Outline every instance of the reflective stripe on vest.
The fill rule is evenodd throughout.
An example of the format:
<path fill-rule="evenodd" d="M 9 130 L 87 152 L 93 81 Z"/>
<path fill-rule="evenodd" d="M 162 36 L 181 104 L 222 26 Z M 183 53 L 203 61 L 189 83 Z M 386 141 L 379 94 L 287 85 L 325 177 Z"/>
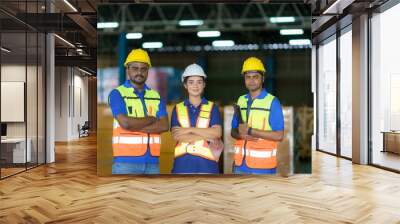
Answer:
<path fill-rule="evenodd" d="M 236 140 L 234 147 L 235 149 L 235 166 L 241 166 L 244 159 L 247 166 L 251 168 L 264 169 L 277 168 L 277 161 L 276 157 L 277 149 L 277 142 L 259 138 L 256 140 Z M 250 127 L 261 130 L 270 131 L 272 130 L 269 122 L 270 110 L 274 96 L 268 93 L 267 96 L 262 99 L 254 99 L 251 105 L 248 116 L 247 115 L 248 99 L 246 99 L 244 95 L 239 98 L 237 103 L 241 109 L 241 114 L 243 121 L 247 123 Z"/>
<path fill-rule="evenodd" d="M 273 149 L 272 151 L 260 151 L 256 150 L 246 149 L 246 155 L 249 155 L 250 157 L 263 158 L 269 158 L 273 156 L 276 156 L 277 149 Z M 235 152 L 236 154 L 239 153 L 243 154 L 244 153 L 244 149 L 239 147 L 235 147 Z M 241 153 L 240 151 L 241 149 Z"/>
<path fill-rule="evenodd" d="M 113 156 L 143 156 L 149 147 L 151 156 L 160 156 L 161 139 L 159 134 L 151 134 L 140 132 L 135 132 L 124 129 L 119 125 L 118 121 L 114 118 L 112 143 L 113 149 Z M 128 117 L 139 118 L 145 117 L 145 113 L 142 102 L 138 96 L 134 92 L 133 88 L 128 88 L 122 85 L 117 88 L 125 103 Z M 155 117 L 158 111 L 160 100 L 160 95 L 154 90 L 150 89 L 145 91 L 144 100 L 148 116 L 153 116 Z"/>
<path fill-rule="evenodd" d="M 209 160 L 216 161 L 216 160 L 210 149 L 206 140 L 199 140 L 192 144 L 184 142 L 178 142 L 175 148 L 175 158 L 187 154 L 187 153 L 193 155 L 201 157 Z M 196 126 L 198 128 L 208 128 L 210 123 L 211 111 L 214 103 L 209 100 L 207 104 L 202 104 L 201 106 L 199 115 L 197 119 Z M 190 127 L 190 119 L 188 113 L 188 108 L 184 105 L 184 101 L 176 105 L 176 111 L 178 120 L 181 127 L 186 128 Z"/>
<path fill-rule="evenodd" d="M 112 143 L 115 144 L 146 144 L 147 146 L 148 138 L 147 136 L 131 137 L 118 136 L 114 136 L 112 140 Z M 155 144 L 160 144 L 160 137 L 158 136 L 153 136 L 155 137 L 150 137 L 150 139 L 149 143 L 152 144 L 157 143 Z"/>

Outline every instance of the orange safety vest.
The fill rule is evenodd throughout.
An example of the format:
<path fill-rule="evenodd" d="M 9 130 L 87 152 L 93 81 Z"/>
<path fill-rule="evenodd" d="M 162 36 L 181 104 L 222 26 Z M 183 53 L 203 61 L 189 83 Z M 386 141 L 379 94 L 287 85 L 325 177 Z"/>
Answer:
<path fill-rule="evenodd" d="M 151 156 L 160 156 L 161 139 L 159 134 L 151 134 L 140 132 L 131 131 L 124 129 L 119 125 L 118 121 L 114 118 L 112 143 L 113 151 L 113 156 L 144 156 L 149 147 Z M 139 97 L 134 93 L 133 88 L 129 88 L 122 85 L 117 88 L 124 100 L 128 115 L 126 116 L 136 118 L 141 118 L 145 117 L 143 105 Z M 150 89 L 145 91 L 144 100 L 148 116 L 155 116 L 158 111 L 160 100 L 160 96 L 157 91 Z"/>
<path fill-rule="evenodd" d="M 246 164 L 249 168 L 264 169 L 271 169 L 277 167 L 277 159 L 276 155 L 278 142 L 258 138 L 255 140 L 236 140 L 234 147 L 235 151 L 234 161 L 236 166 L 241 166 L 244 159 Z M 239 105 L 243 121 L 247 121 L 248 126 L 256 129 L 268 131 L 272 130 L 269 122 L 270 110 L 274 96 L 268 93 L 264 99 L 253 99 L 249 113 L 249 117 L 247 117 L 247 100 L 244 95 L 239 98 L 237 104 Z"/>
<path fill-rule="evenodd" d="M 175 148 L 175 158 L 182 156 L 188 153 L 192 155 L 201 157 L 213 161 L 217 161 L 210 148 L 209 147 L 209 143 L 205 140 L 200 140 L 193 143 L 182 142 L 178 142 Z M 209 128 L 212 106 L 213 108 L 213 102 L 209 101 L 207 104 L 202 104 L 201 106 L 199 115 L 197 119 L 196 126 L 198 128 Z M 178 120 L 181 127 L 186 128 L 190 127 L 190 120 L 187 106 L 184 105 L 184 101 L 176 105 L 176 111 Z"/>

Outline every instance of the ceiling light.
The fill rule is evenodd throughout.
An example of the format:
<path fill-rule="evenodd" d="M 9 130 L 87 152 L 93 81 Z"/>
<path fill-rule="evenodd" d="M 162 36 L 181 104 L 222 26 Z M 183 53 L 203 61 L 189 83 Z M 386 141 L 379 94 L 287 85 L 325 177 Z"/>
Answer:
<path fill-rule="evenodd" d="M 163 47 L 163 43 L 161 42 L 144 42 L 142 45 L 143 48 L 159 48 Z"/>
<path fill-rule="evenodd" d="M 65 39 L 60 36 L 56 34 L 53 35 L 71 47 L 75 48 L 75 45 L 74 45 Z"/>
<path fill-rule="evenodd" d="M 281 29 L 280 32 L 281 35 L 300 35 L 304 34 L 304 33 L 303 29 Z"/>
<path fill-rule="evenodd" d="M 293 40 L 289 40 L 289 44 L 292 45 L 310 45 L 311 43 L 312 42 L 308 39 L 291 39 Z"/>
<path fill-rule="evenodd" d="M 203 25 L 203 20 L 180 20 L 179 23 L 180 26 L 199 26 Z"/>
<path fill-rule="evenodd" d="M 197 31 L 197 36 L 200 37 L 219 37 L 221 35 L 220 31 L 199 31 L 198 33 Z"/>
<path fill-rule="evenodd" d="M 73 11 L 78 12 L 78 10 L 69 2 L 67 1 L 69 0 L 64 0 L 64 1 Z"/>
<path fill-rule="evenodd" d="M 230 47 L 235 45 L 234 41 L 230 40 L 215 40 L 217 41 L 213 41 L 212 44 L 215 47 Z"/>
<path fill-rule="evenodd" d="M 1 47 L 1 49 L 0 47 L 1 51 L 3 51 L 7 53 L 10 53 L 12 51 L 4 47 Z"/>
<path fill-rule="evenodd" d="M 335 13 L 339 14 L 338 13 L 338 11 L 337 13 L 338 9 L 339 5 L 338 5 L 341 1 L 342 0 L 336 0 L 333 4 L 326 9 L 322 14 Z M 333 11 L 332 13 L 332 9 L 334 9 Z M 345 2 L 347 1 L 342 1 L 344 2 Z"/>
<path fill-rule="evenodd" d="M 97 24 L 97 28 L 101 29 L 102 28 L 116 28 L 120 25 L 119 24 L 118 22 L 98 22 Z"/>
<path fill-rule="evenodd" d="M 78 67 L 78 71 L 79 70 L 84 73 L 88 75 L 93 75 L 87 71 L 82 69 Z"/>
<path fill-rule="evenodd" d="M 295 22 L 295 18 L 293 17 L 270 17 L 270 22 L 273 23 L 288 23 Z"/>
<path fill-rule="evenodd" d="M 143 37 L 142 33 L 127 33 L 126 35 L 126 39 L 141 39 Z"/>

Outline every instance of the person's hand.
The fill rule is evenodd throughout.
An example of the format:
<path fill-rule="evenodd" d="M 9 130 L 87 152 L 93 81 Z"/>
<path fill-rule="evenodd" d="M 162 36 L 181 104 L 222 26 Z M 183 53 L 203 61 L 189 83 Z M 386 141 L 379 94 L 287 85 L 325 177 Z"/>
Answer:
<path fill-rule="evenodd" d="M 224 144 L 222 140 L 220 139 L 211 139 L 213 140 L 209 140 L 209 147 L 211 150 L 212 154 L 213 154 L 215 159 L 218 161 L 221 154 L 224 148 Z"/>
<path fill-rule="evenodd" d="M 239 132 L 239 134 L 244 140 L 245 136 L 247 136 L 248 130 L 249 129 L 248 124 L 239 124 L 238 130 Z"/>
<path fill-rule="evenodd" d="M 157 118 L 153 116 L 148 116 L 147 118 L 151 120 L 151 123 L 155 123 L 157 120 Z"/>
<path fill-rule="evenodd" d="M 247 124 L 239 124 L 239 129 L 238 127 L 239 134 L 241 138 L 241 139 L 250 140 L 256 140 L 259 139 L 250 135 L 248 135 L 248 132 L 249 128 Z"/>
<path fill-rule="evenodd" d="M 246 135 L 244 138 L 247 140 L 254 141 L 258 139 L 259 138 L 254 137 L 250 135 Z"/>
<path fill-rule="evenodd" d="M 224 144 L 222 140 L 218 139 L 212 139 L 208 140 L 209 142 L 209 146 L 210 148 L 214 148 L 219 149 L 224 147 Z"/>
<path fill-rule="evenodd" d="M 192 127 L 188 127 L 190 128 L 180 128 L 181 133 L 184 135 L 192 133 Z"/>
<path fill-rule="evenodd" d="M 176 129 L 172 129 L 172 134 L 174 137 L 178 137 L 186 134 L 189 134 L 191 130 L 191 128 L 174 128 Z"/>
<path fill-rule="evenodd" d="M 178 136 L 182 135 L 181 132 L 181 128 L 174 128 L 176 129 L 172 129 L 171 132 L 174 138 L 178 137 Z"/>

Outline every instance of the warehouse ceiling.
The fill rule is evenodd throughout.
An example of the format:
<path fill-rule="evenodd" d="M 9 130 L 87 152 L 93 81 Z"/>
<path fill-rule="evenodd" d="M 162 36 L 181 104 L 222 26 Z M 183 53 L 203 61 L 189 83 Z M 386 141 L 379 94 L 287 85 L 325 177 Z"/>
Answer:
<path fill-rule="evenodd" d="M 98 34 L 102 41 L 98 52 L 103 53 L 113 52 L 118 42 L 118 36 L 122 33 L 132 33 L 142 35 L 141 39 L 129 39 L 128 44 L 129 48 L 141 47 L 144 42 L 160 42 L 166 47 L 170 47 L 171 51 L 182 49 L 191 49 L 187 46 L 198 47 L 203 47 L 209 45 L 215 40 L 234 40 L 235 45 L 248 45 L 277 44 L 288 43 L 290 38 L 306 38 L 310 39 L 310 26 L 311 28 L 310 10 L 308 6 L 303 4 L 265 4 L 261 3 L 239 4 L 158 4 L 112 5 L 100 5 L 98 9 L 98 22 L 118 22 L 118 27 L 112 28 L 98 29 Z M 279 33 L 281 29 L 302 29 L 304 33 L 296 36 L 283 36 Z M 198 32 L 200 31 L 217 31 L 221 33 L 216 37 L 200 38 Z M 276 17 L 292 17 L 293 21 L 278 24 L 272 20 Z M 180 23 L 184 21 L 197 21 L 201 23 L 194 25 L 185 26 Z M 159 50 L 165 50 L 165 48 Z"/>
<path fill-rule="evenodd" d="M 280 6 L 276 5 L 268 7 L 264 4 L 254 3 L 248 6 L 244 4 L 235 5 L 221 4 L 138 4 L 130 5 L 113 3 L 130 3 L 134 1 L 96 0 L 40 0 L 36 1 L 14 0 L 0 0 L 1 28 L 3 32 L 17 33 L 23 30 L 29 29 L 36 32 L 51 32 L 57 34 L 55 39 L 56 49 L 56 65 L 69 65 L 84 66 L 92 71 L 96 71 L 96 60 L 98 48 L 97 43 L 97 20 L 101 21 L 119 19 L 121 26 L 117 29 L 106 29 L 98 32 L 99 35 L 104 35 L 104 40 L 101 44 L 101 50 L 105 53 L 114 53 L 117 44 L 114 37 L 122 31 L 128 32 L 141 30 L 146 40 L 157 40 L 161 37 L 166 46 L 194 46 L 207 45 L 212 38 L 208 40 L 197 38 L 195 31 L 201 29 L 219 29 L 222 33 L 221 37 L 235 39 L 238 44 L 272 44 L 276 43 L 283 38 L 279 34 L 279 28 L 290 28 L 297 27 L 304 28 L 305 36 L 310 38 L 310 21 L 302 17 L 309 14 L 307 6 L 293 5 Z M 295 15 L 296 22 L 289 24 L 274 24 L 268 21 L 269 17 L 278 15 Z M 204 24 L 199 27 L 180 27 L 175 23 L 184 18 L 200 18 L 204 20 Z M 128 47 L 140 46 L 141 42 L 128 40 Z M 109 7 L 105 5 L 115 4 Z M 294 1 L 300 3 L 303 1 Z M 96 10 L 99 5 L 99 11 Z"/>
<path fill-rule="evenodd" d="M 141 33 L 142 39 L 127 39 L 127 47 L 140 47 L 144 41 L 160 41 L 171 51 L 188 49 L 197 50 L 202 46 L 208 46 L 213 40 L 222 39 L 232 39 L 239 46 L 238 50 L 245 49 L 256 50 L 263 46 L 268 48 L 287 47 L 286 43 L 292 38 L 300 38 L 311 39 L 311 33 L 315 36 L 336 20 L 343 16 L 343 12 L 354 11 L 375 7 L 382 4 L 388 0 L 273 0 L 253 1 L 249 4 L 242 1 L 229 1 L 237 4 L 173 4 L 166 1 L 134 0 L 38 0 L 34 1 L 18 0 L 0 0 L 0 23 L 2 32 L 16 34 L 23 30 L 35 32 L 51 32 L 58 35 L 55 39 L 56 47 L 56 64 L 61 65 L 66 65 L 70 62 L 77 66 L 85 66 L 92 71 L 96 71 L 96 61 L 97 53 L 115 53 L 118 40 L 117 36 L 124 32 Z M 222 34 L 217 38 L 198 38 L 197 31 L 218 30 Z M 118 27 L 96 30 L 97 22 L 119 21 Z M 280 34 L 280 29 L 294 29 L 292 28 L 305 30 L 303 34 L 292 36 L 284 36 Z M 270 21 L 272 17 L 294 17 L 294 22 L 277 24 Z M 203 24 L 196 26 L 179 26 L 179 20 L 201 20 Z M 326 13 L 325 11 L 333 6 L 336 2 L 347 9 L 336 13 Z M 101 47 L 97 45 L 97 34 L 102 37 Z M 293 3 L 291 4 L 264 4 L 262 3 Z M 116 3 L 134 3 L 140 4 L 117 4 Z M 309 18 L 311 8 L 312 19 Z M 209 0 L 210 3 L 219 1 Z M 200 3 L 203 1 L 191 1 Z M 12 38 L 10 34 L 6 38 Z M 147 3 L 158 2 L 154 4 Z"/>

